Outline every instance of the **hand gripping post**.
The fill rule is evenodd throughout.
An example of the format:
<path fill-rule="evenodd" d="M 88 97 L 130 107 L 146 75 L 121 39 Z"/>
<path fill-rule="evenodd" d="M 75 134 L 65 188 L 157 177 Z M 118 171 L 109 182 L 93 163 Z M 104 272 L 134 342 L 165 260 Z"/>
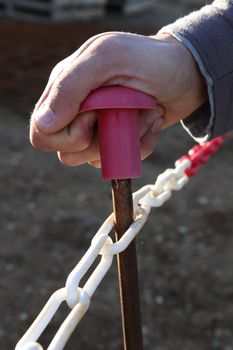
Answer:
<path fill-rule="evenodd" d="M 142 92 L 124 87 L 116 86 L 100 88 L 92 92 L 81 105 L 80 112 L 93 110 L 97 110 L 98 116 L 98 132 L 100 151 L 102 174 L 103 179 L 112 179 L 113 204 L 115 217 L 115 230 L 116 240 L 120 239 L 133 221 L 133 207 L 131 183 L 131 179 L 141 175 L 140 141 L 139 134 L 139 109 L 153 109 L 157 106 L 154 98 Z M 134 240 L 125 251 L 118 255 L 118 270 L 120 291 L 124 347 L 125 350 L 142 350 L 143 346 L 141 325 L 140 304 L 138 281 L 136 245 Z"/>

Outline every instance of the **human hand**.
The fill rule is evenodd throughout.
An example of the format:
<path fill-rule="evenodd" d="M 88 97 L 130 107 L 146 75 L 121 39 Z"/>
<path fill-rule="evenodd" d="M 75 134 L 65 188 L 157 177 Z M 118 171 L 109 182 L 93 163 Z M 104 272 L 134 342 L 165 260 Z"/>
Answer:
<path fill-rule="evenodd" d="M 194 60 L 189 52 L 180 42 L 168 35 L 149 37 L 133 34 L 113 32 L 100 34 L 88 40 L 80 49 L 57 65 L 52 72 L 46 88 L 37 104 L 31 120 L 30 137 L 32 144 L 39 149 L 46 151 L 57 151 L 59 159 L 65 164 L 72 166 L 88 162 L 98 166 L 100 158 L 99 154 L 98 137 L 95 131 L 96 112 L 79 113 L 80 104 L 91 91 L 101 86 L 121 85 L 145 92 L 155 97 L 159 105 L 155 111 L 140 111 L 140 122 L 141 154 L 143 159 L 153 151 L 161 126 L 166 127 L 189 115 L 203 103 L 206 98 L 206 90 L 204 82 Z"/>

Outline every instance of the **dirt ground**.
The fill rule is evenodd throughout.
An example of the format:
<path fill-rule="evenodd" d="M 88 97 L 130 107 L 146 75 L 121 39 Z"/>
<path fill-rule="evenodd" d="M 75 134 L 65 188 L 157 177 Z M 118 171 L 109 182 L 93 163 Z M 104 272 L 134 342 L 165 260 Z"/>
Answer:
<path fill-rule="evenodd" d="M 105 218 L 111 211 L 111 200 L 110 183 L 102 181 L 98 170 L 85 166 L 70 169 L 60 165 L 54 154 L 42 153 L 32 148 L 28 140 L 28 120 L 30 113 L 46 82 L 50 69 L 60 60 L 72 52 L 88 37 L 99 32 L 109 30 L 129 30 L 142 33 L 156 32 L 152 14 L 126 20 L 114 18 L 103 23 L 96 21 L 90 24 L 58 25 L 0 22 L 0 163 L 0 262 L 1 266 L 0 289 L 0 350 L 12 349 L 51 295 L 57 289 L 63 287 L 67 276 L 89 246 L 91 239 Z M 181 192 L 174 193 L 172 199 L 161 208 L 152 210 L 149 220 L 137 239 L 144 340 L 144 350 L 233 350 L 233 237 L 232 233 L 233 197 L 232 179 L 233 175 L 232 149 L 233 141 L 231 136 L 218 152 L 200 172 Z M 81 349 L 85 350 L 120 349 L 122 343 L 116 265 L 116 261 L 93 297 L 90 310 L 74 333 L 66 347 L 67 350 Z M 159 173 L 169 167 L 192 146 L 193 142 L 178 125 L 162 133 L 156 152 L 143 165 L 143 177 L 134 182 L 134 188 L 153 182 Z M 41 340 L 45 350 L 51 338 L 68 311 L 68 307 L 64 305 Z"/>

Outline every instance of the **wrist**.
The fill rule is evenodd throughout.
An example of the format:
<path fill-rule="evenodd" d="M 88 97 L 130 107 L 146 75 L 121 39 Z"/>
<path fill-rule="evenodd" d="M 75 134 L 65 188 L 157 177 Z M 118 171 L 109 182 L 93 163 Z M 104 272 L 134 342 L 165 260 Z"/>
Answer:
<path fill-rule="evenodd" d="M 182 66 L 182 73 L 183 77 L 180 83 L 184 84 L 185 89 L 192 96 L 192 100 L 195 100 L 195 109 L 199 108 L 207 99 L 208 94 L 207 91 L 207 84 L 205 78 L 202 74 L 196 61 L 190 50 L 186 47 L 184 43 L 176 38 L 176 37 L 169 33 L 159 33 L 151 38 L 153 38 L 167 45 L 168 49 L 175 65 L 178 71 Z"/>

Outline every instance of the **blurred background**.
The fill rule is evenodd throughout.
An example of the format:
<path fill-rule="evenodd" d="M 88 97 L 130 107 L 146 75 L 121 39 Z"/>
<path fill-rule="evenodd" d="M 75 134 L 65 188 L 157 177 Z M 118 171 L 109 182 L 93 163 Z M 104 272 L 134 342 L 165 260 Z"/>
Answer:
<path fill-rule="evenodd" d="M 28 130 L 30 114 L 46 83 L 50 72 L 55 64 L 78 48 L 85 40 L 99 32 L 111 30 L 121 30 L 144 34 L 154 34 L 162 26 L 206 4 L 205 0 L 140 0 L 50 0 L 0 0 L 0 241 L 0 262 L 1 266 L 0 285 L 0 350 L 12 349 L 51 295 L 57 289 L 63 287 L 68 274 L 86 251 L 96 231 L 111 211 L 111 197 L 110 184 L 101 180 L 99 171 L 87 166 L 69 169 L 58 163 L 55 154 L 43 153 L 32 148 L 28 139 Z M 149 220 L 138 237 L 137 244 L 145 350 L 207 350 L 212 349 L 233 350 L 233 239 L 232 234 L 233 194 L 232 181 L 233 171 L 231 136 L 220 150 L 180 193 L 173 193 L 173 198 L 161 208 L 152 210 Z M 121 349 L 122 342 L 116 265 L 116 261 L 93 297 L 91 307 L 66 346 L 66 350 Z M 169 167 L 194 144 L 180 126 L 176 125 L 162 133 L 155 153 L 143 163 L 143 177 L 133 182 L 135 188 L 154 182 L 159 173 Z M 45 350 L 59 325 L 68 313 L 68 307 L 64 305 L 42 337 L 41 341 Z"/>

